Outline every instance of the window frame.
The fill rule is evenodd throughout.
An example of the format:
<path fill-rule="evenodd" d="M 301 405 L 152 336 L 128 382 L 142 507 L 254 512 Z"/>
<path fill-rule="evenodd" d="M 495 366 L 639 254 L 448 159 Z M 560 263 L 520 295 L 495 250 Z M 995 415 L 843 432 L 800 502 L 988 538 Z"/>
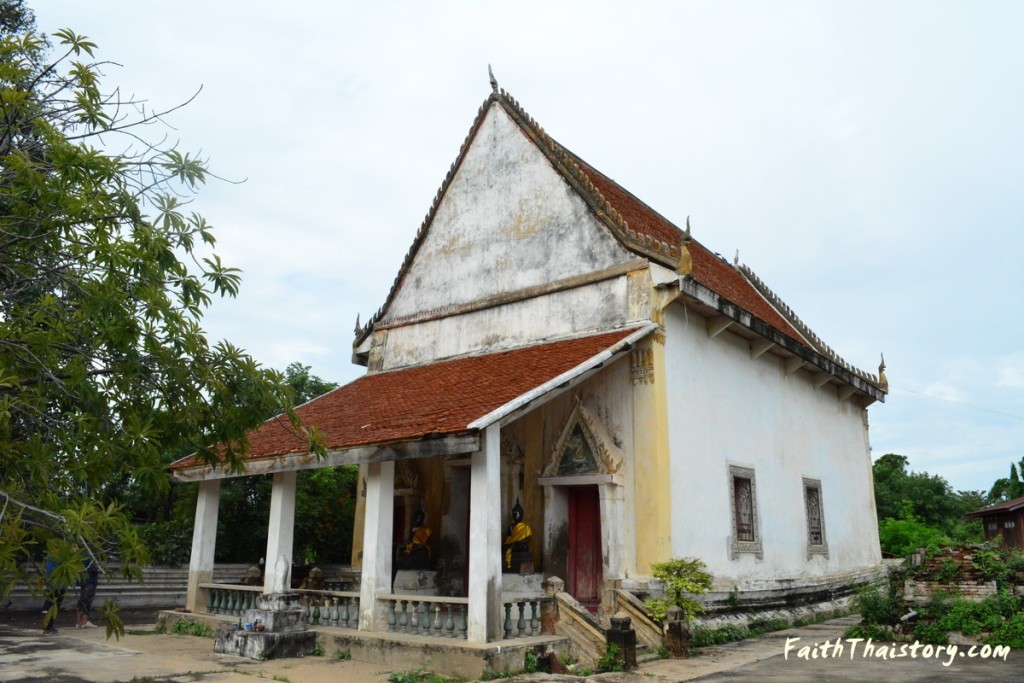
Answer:
<path fill-rule="evenodd" d="M 728 468 L 728 479 L 730 523 L 731 532 L 730 539 L 730 557 L 734 560 L 743 554 L 752 554 L 759 560 L 763 559 L 763 547 L 761 537 L 761 526 L 757 503 L 756 482 L 755 472 L 753 468 L 730 464 Z M 750 491 L 750 499 L 753 540 L 740 540 L 737 521 L 739 516 L 738 502 L 736 498 L 736 479 L 745 479 L 749 481 Z"/>
<path fill-rule="evenodd" d="M 827 538 L 822 487 L 820 479 L 802 477 L 805 524 L 805 535 L 807 559 L 811 560 L 814 556 L 824 556 L 826 560 L 830 557 Z M 820 538 L 820 543 L 812 543 L 812 537 L 811 513 L 810 506 L 812 497 L 808 494 L 812 490 L 816 492 L 817 508 Z"/>

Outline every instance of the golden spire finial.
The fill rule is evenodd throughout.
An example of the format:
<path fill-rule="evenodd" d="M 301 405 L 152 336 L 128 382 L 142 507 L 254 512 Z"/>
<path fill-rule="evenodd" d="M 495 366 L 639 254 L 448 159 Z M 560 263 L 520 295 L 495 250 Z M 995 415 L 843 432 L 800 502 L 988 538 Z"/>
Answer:
<path fill-rule="evenodd" d="M 888 383 L 887 378 L 885 374 L 885 369 L 886 367 L 884 359 L 884 352 L 881 356 L 881 360 L 878 371 L 879 385 L 883 391 L 888 392 Z"/>

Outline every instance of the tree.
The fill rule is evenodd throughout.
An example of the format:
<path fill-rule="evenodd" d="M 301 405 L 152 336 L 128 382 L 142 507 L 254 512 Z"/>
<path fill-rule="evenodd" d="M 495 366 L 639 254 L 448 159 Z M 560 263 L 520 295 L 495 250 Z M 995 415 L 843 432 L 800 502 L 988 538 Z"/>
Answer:
<path fill-rule="evenodd" d="M 296 510 L 294 536 L 295 561 L 340 563 L 350 561 L 358 466 L 341 466 L 298 472 L 296 488 Z M 271 490 L 271 476 L 251 476 L 227 480 L 222 487 L 216 552 L 218 561 L 255 563 L 265 554 Z M 326 381 L 313 374 L 309 365 L 293 362 L 284 371 L 285 382 L 296 404 L 304 403 L 337 387 L 336 383 Z M 238 529 L 246 529 L 247 533 L 238 533 Z"/>
<path fill-rule="evenodd" d="M 35 16 L 33 11 L 24 5 L 24 0 L 0 0 L 0 37 L 7 37 L 35 31 Z"/>
<path fill-rule="evenodd" d="M 293 390 L 293 402 L 298 405 L 309 401 L 338 387 L 337 383 L 326 381 L 317 376 L 310 373 L 312 367 L 298 362 L 288 364 L 284 372 L 285 383 Z"/>
<path fill-rule="evenodd" d="M 908 472 L 909 461 L 906 456 L 890 453 L 879 457 L 873 464 L 875 495 L 882 549 L 895 554 L 903 554 L 904 548 L 914 543 L 937 542 L 950 538 L 955 541 L 973 541 L 982 539 L 980 524 L 976 521 L 967 521 L 964 516 L 977 508 L 982 493 L 971 491 L 956 492 L 944 478 L 924 472 Z"/>
<path fill-rule="evenodd" d="M 993 504 L 1007 501 L 1024 496 L 1024 458 L 1018 463 L 1011 463 L 1009 477 L 997 479 L 991 488 L 987 496 L 988 502 Z"/>
<path fill-rule="evenodd" d="M 211 251 L 215 241 L 207 221 L 186 205 L 210 175 L 205 161 L 146 135 L 167 115 L 102 91 L 93 43 L 67 29 L 55 33 L 57 57 L 49 62 L 48 41 L 33 31 L 29 22 L 0 37 L 0 511 L 0 597 L 20 579 L 42 591 L 43 582 L 23 562 L 46 553 L 59 559 L 58 574 L 66 580 L 81 571 L 86 554 L 106 560 L 115 549 L 129 572 L 145 553 L 118 502 L 100 503 L 99 494 L 110 481 L 127 480 L 153 491 L 167 490 L 164 454 L 176 450 L 194 451 L 202 462 L 240 469 L 248 446 L 246 433 L 270 415 L 284 411 L 318 454 L 325 452 L 318 434 L 298 426 L 281 373 L 261 368 L 251 357 L 226 341 L 210 344 L 199 324 L 213 296 L 235 296 L 240 276 Z"/>

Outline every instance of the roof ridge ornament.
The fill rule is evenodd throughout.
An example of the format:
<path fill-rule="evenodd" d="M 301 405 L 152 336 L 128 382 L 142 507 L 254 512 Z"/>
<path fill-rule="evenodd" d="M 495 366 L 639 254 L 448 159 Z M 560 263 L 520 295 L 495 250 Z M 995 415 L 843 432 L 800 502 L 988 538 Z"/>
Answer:
<path fill-rule="evenodd" d="M 499 93 L 499 86 L 496 78 L 494 75 L 492 68 L 490 64 L 488 64 L 488 69 L 489 81 L 492 89 L 492 93 L 496 95 Z"/>
<path fill-rule="evenodd" d="M 880 353 L 881 359 L 880 364 L 878 370 L 878 379 L 880 388 L 884 391 L 888 393 L 888 384 L 887 377 L 885 373 L 885 369 L 886 367 L 884 359 L 884 353 Z"/>

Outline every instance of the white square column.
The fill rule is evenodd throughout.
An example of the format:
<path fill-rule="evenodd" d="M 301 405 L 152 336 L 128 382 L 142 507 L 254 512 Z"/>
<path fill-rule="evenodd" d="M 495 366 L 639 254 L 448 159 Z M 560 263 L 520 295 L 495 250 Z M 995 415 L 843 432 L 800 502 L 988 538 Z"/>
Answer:
<path fill-rule="evenodd" d="M 186 609 L 193 613 L 205 611 L 208 604 L 208 590 L 199 588 L 199 583 L 210 583 L 212 579 L 220 496 L 220 479 L 215 479 L 200 482 L 194 523 L 193 538 L 189 569 L 186 600 Z"/>
<path fill-rule="evenodd" d="M 293 548 L 296 485 L 297 475 L 296 471 L 276 472 L 273 478 L 269 521 L 263 594 L 281 593 L 289 590 Z"/>
<path fill-rule="evenodd" d="M 359 630 L 370 631 L 386 630 L 384 605 L 378 605 L 378 595 L 389 593 L 391 589 L 393 555 L 392 551 L 394 504 L 394 461 L 369 463 L 366 468 L 366 495 L 364 519 L 363 555 L 361 576 Z"/>
<path fill-rule="evenodd" d="M 469 557 L 467 639 L 474 642 L 489 642 L 499 640 L 502 634 L 500 597 L 502 586 L 501 544 L 500 447 L 500 425 L 491 425 L 484 431 L 482 449 L 471 455 L 469 542 Z"/>

